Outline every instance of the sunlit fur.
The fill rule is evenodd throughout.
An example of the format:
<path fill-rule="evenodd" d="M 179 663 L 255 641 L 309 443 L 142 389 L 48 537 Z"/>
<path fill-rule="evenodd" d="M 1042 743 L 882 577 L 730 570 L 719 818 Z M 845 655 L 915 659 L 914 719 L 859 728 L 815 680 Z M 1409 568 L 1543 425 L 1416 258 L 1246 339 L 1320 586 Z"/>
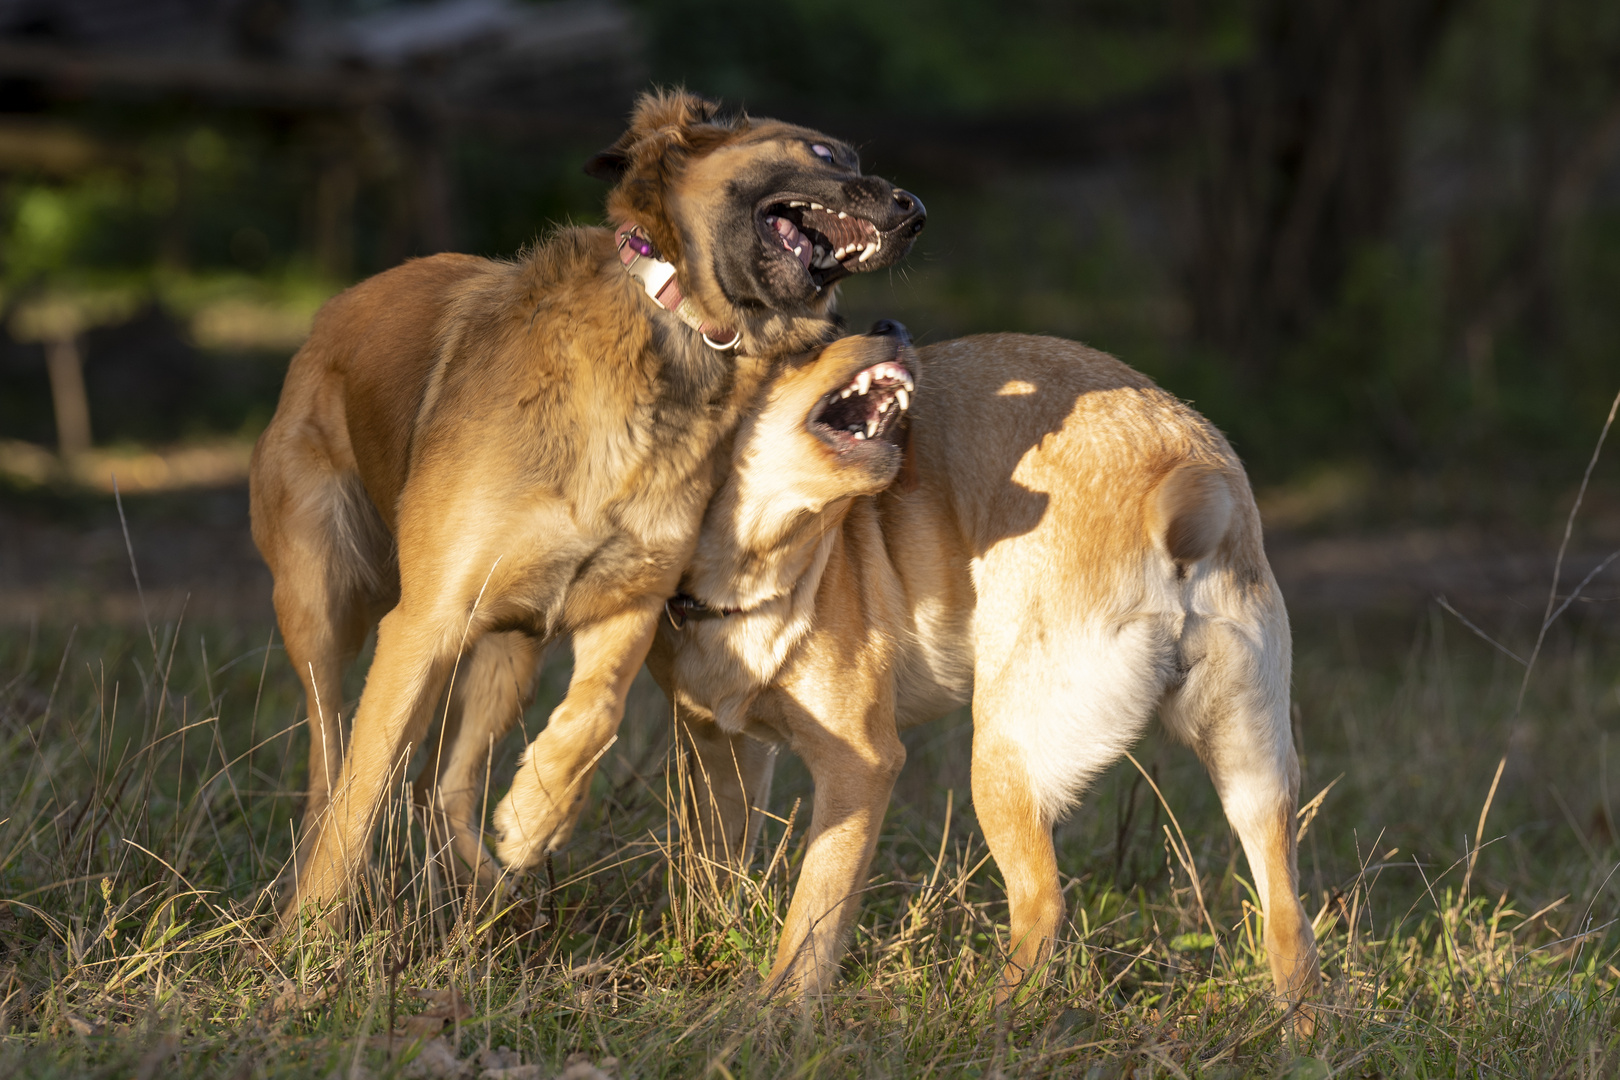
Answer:
<path fill-rule="evenodd" d="M 305 687 L 312 734 L 309 791 L 288 922 L 308 903 L 327 908 L 348 895 L 365 861 L 381 801 L 423 741 L 446 683 L 458 672 L 442 731 L 416 789 L 436 837 L 456 853 L 452 873 L 489 885 L 494 878 L 476 813 L 489 742 L 507 730 L 530 700 L 543 643 L 572 632 L 576 668 L 568 695 L 525 756 L 512 790 L 497 810 L 500 857 L 526 867 L 568 838 L 594 763 L 611 741 L 661 607 L 691 556 L 700 519 L 729 452 L 727 441 L 775 357 L 825 340 L 833 291 L 770 303 L 733 304 L 711 266 L 713 251 L 763 251 L 752 225 L 758 200 L 744 204 L 727 181 L 754 172 L 892 192 L 888 183 L 830 168 L 807 149 L 828 136 L 774 121 L 720 116 L 713 104 L 678 91 L 646 95 L 613 153 L 618 182 L 608 199 L 610 217 L 640 222 L 659 243 L 706 320 L 742 331 L 741 348 L 719 353 L 675 316 L 656 307 L 620 266 L 612 228 L 564 227 L 511 262 L 446 254 L 415 260 L 358 284 L 327 303 L 291 364 L 277 412 L 255 448 L 251 479 L 253 535 L 274 576 L 274 601 L 288 656 Z M 342 672 L 375 624 L 378 646 L 345 753 L 342 737 Z"/>
<path fill-rule="evenodd" d="M 837 385 L 849 351 L 893 349 L 892 338 L 848 338 L 774 384 L 768 404 L 738 435 L 733 471 L 711 503 L 685 588 L 712 604 L 746 607 L 745 613 L 661 631 L 648 661 L 691 727 L 720 729 L 695 741 L 701 770 L 726 798 L 706 839 L 716 859 L 747 853 L 750 807 L 768 782 L 769 759 L 737 752 L 750 739 L 786 743 L 803 757 L 815 780 L 814 820 L 771 979 L 776 987 L 816 993 L 832 981 L 904 751 L 896 732 L 970 702 L 974 721 L 972 778 L 975 812 L 1009 890 L 1011 940 L 1004 992 L 1044 963 L 1065 912 L 1050 831 L 1095 776 L 1137 741 L 1154 712 L 1204 760 L 1248 857 L 1266 918 L 1266 941 L 1278 994 L 1297 1001 L 1319 983 L 1313 933 L 1296 896 L 1295 805 L 1299 775 L 1288 722 L 1290 643 L 1286 614 L 1262 549 L 1259 517 L 1243 470 L 1224 438 L 1192 410 L 1116 360 L 1071 342 L 1014 334 L 962 339 L 919 351 L 920 379 L 910 419 L 910 465 L 903 480 L 874 495 L 871 470 L 845 468 L 802 424 L 807 401 Z"/>

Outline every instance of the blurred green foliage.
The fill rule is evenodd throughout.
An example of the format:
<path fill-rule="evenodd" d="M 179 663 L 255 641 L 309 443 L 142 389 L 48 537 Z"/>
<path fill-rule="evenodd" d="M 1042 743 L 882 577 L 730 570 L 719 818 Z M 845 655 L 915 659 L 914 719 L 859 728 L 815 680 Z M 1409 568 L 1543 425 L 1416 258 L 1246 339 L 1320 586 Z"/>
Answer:
<path fill-rule="evenodd" d="M 881 4 L 860 0 L 784 0 L 765 9 L 749 0 L 640 0 L 637 6 L 646 21 L 654 74 L 741 102 L 799 98 L 833 106 L 860 105 L 939 112 L 975 111 L 1007 106 L 1089 106 L 1152 87 L 1185 65 L 1220 65 L 1241 60 L 1252 46 L 1247 4 L 1226 0 L 1204 5 L 1202 31 L 1189 42 L 1174 26 L 1175 5 L 1167 0 L 895 0 Z"/>
<path fill-rule="evenodd" d="M 1562 476 L 1590 442 L 1620 378 L 1620 135 L 1605 142 L 1605 119 L 1620 111 L 1620 7 L 1606 0 L 1479 0 L 1452 8 L 1441 45 L 1420 78 L 1402 139 L 1400 210 L 1387 233 L 1362 240 L 1336 290 L 1262 362 L 1199 338 L 1185 268 L 1199 164 L 1187 147 L 1059 166 L 903 159 L 893 171 L 880 144 L 867 148 L 881 170 L 920 193 L 931 207 L 931 224 L 905 268 L 847 285 L 843 305 L 855 329 L 878 316 L 902 318 L 923 341 L 980 331 L 1020 330 L 1071 335 L 1119 355 L 1193 401 L 1227 431 L 1261 480 L 1283 480 L 1337 461 L 1394 471 L 1488 467 L 1497 475 Z M 129 286 L 184 327 L 206 305 L 234 295 L 290 311 L 415 251 L 390 231 L 397 199 L 389 185 L 404 166 L 373 147 L 356 177 L 348 271 L 320 263 L 318 185 L 335 146 L 372 146 L 364 119 L 348 129 L 204 103 L 78 101 L 51 107 L 47 118 L 93 131 L 109 151 L 93 169 L 68 177 L 12 173 L 0 178 L 0 307 L 45 288 Z M 1189 72 L 1233 72 L 1255 58 L 1266 2 L 1227 0 L 1194 8 L 1164 0 L 863 2 L 790 0 L 766 8 L 739 0 L 637 0 L 652 77 L 774 113 L 944 118 L 1100 110 L 1183 86 Z M 596 146 L 471 128 L 454 132 L 449 159 L 455 247 L 488 255 L 512 254 L 558 221 L 596 221 L 602 192 L 577 166 Z M 210 364 L 280 365 L 287 349 L 224 349 L 192 340 Z M 247 429 L 267 415 L 274 395 L 210 425 Z M 26 430 L 7 412 L 3 434 L 50 441 L 37 408 Z"/>

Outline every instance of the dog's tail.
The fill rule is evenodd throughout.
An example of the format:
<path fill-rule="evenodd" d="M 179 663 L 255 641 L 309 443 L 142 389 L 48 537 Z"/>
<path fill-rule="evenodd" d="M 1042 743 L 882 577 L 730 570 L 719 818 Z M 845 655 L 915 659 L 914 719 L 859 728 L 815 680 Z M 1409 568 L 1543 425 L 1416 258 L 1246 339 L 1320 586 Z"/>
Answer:
<path fill-rule="evenodd" d="M 1201 560 L 1215 552 L 1225 538 L 1232 523 L 1234 500 L 1227 477 L 1219 467 L 1202 463 L 1186 463 L 1176 467 L 1164 476 L 1149 495 L 1146 508 L 1146 524 L 1151 541 L 1179 566 L 1185 567 Z"/>

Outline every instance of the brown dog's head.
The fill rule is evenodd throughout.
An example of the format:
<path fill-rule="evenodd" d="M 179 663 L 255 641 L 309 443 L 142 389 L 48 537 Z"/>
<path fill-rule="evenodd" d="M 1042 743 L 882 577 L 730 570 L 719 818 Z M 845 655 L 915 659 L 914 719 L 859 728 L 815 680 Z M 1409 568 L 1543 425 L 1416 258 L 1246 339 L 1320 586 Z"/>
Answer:
<path fill-rule="evenodd" d="M 636 106 L 628 132 L 587 164 L 588 174 L 616 182 L 606 208 L 615 223 L 633 222 L 642 226 L 662 257 L 674 265 L 684 292 L 718 325 L 742 329 L 745 348 L 757 355 L 799 351 L 825 339 L 836 283 L 850 274 L 890 266 L 906 255 L 927 217 L 920 200 L 883 179 L 861 174 L 858 158 L 850 145 L 810 129 L 744 115 L 723 117 L 715 104 L 683 90 L 645 93 Z"/>

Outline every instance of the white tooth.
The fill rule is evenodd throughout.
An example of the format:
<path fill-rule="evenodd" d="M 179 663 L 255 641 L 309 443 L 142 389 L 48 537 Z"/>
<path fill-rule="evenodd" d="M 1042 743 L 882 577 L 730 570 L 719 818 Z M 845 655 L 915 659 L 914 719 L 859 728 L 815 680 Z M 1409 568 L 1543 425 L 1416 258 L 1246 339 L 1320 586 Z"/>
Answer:
<path fill-rule="evenodd" d="M 840 400 L 846 399 L 853 394 L 853 387 L 846 387 L 839 395 Z"/>
<path fill-rule="evenodd" d="M 817 203 L 811 202 L 808 206 L 813 210 L 821 210 L 825 209 L 821 205 Z"/>
<path fill-rule="evenodd" d="M 844 212 L 839 212 L 837 216 L 840 220 L 847 219 L 848 215 Z"/>
<path fill-rule="evenodd" d="M 905 389 L 908 391 L 914 391 L 914 383 L 912 379 L 909 375 L 903 377 Z"/>
<path fill-rule="evenodd" d="M 901 410 L 905 410 L 909 408 L 909 394 L 906 389 L 902 388 L 896 391 L 895 400 L 898 404 Z"/>
<path fill-rule="evenodd" d="M 788 204 L 790 208 L 797 208 L 806 206 L 806 203 L 802 201 L 792 201 Z"/>
<path fill-rule="evenodd" d="M 874 417 L 869 419 L 866 426 L 865 432 L 866 438 L 871 438 L 876 432 L 878 425 L 878 419 Z"/>
<path fill-rule="evenodd" d="M 863 396 L 868 393 L 871 383 L 871 375 L 869 371 L 862 371 L 857 377 L 856 382 L 857 392 Z"/>
<path fill-rule="evenodd" d="M 869 243 L 865 248 L 857 262 L 865 262 L 877 252 L 877 246 L 875 243 Z"/>

